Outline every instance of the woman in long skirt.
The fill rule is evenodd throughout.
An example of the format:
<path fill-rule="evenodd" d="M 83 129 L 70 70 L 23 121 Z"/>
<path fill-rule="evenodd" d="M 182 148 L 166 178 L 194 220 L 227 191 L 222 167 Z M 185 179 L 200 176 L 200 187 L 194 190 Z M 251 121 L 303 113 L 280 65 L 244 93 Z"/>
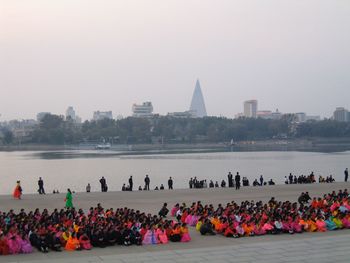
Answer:
<path fill-rule="evenodd" d="M 71 190 L 69 189 L 67 189 L 67 192 L 65 200 L 66 202 L 65 207 L 68 208 L 73 208 L 73 206 L 72 199 L 73 199 Z"/>
<path fill-rule="evenodd" d="M 21 184 L 20 186 L 20 181 L 17 181 L 17 184 L 15 188 L 13 193 L 13 197 L 16 199 L 21 199 L 22 191 Z"/>

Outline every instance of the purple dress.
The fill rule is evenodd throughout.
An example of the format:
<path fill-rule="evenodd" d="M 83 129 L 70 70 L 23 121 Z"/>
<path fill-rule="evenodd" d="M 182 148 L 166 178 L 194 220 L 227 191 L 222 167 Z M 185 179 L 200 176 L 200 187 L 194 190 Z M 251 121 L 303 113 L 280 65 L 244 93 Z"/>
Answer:
<path fill-rule="evenodd" d="M 30 243 L 27 239 L 21 239 L 20 241 L 21 249 L 21 253 L 27 254 L 28 253 L 32 253 L 33 251 L 33 249 Z"/>

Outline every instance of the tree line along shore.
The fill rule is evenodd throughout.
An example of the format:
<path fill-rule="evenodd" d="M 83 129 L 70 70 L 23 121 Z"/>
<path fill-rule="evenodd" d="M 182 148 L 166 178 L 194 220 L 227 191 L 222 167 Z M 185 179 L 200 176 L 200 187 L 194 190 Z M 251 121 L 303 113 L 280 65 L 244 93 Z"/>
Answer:
<path fill-rule="evenodd" d="M 177 118 L 166 116 L 156 116 L 152 118 L 136 118 L 130 117 L 119 120 L 107 119 L 96 121 L 86 121 L 80 124 L 74 122 L 61 116 L 48 114 L 42 118 L 40 122 L 23 133 L 18 134 L 5 126 L 0 127 L 0 147 L 18 145 L 45 145 L 49 146 L 76 145 L 82 145 L 92 143 L 109 143 L 113 145 L 154 145 L 189 144 L 218 145 L 248 147 L 253 142 L 266 142 L 286 140 L 297 145 L 304 141 L 315 143 L 321 143 L 328 140 L 336 144 L 350 144 L 350 123 L 338 122 L 333 120 L 313 121 L 298 123 L 293 115 L 285 115 L 279 120 L 256 118 L 258 119 L 248 118 L 230 119 L 222 117 L 188 118 Z"/>

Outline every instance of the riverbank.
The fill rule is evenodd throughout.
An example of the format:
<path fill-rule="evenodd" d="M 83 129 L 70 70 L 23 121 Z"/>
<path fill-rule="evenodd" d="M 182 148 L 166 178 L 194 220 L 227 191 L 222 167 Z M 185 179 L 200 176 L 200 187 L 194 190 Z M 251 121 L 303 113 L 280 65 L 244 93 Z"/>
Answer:
<path fill-rule="evenodd" d="M 118 152 L 122 154 L 134 154 L 171 153 L 208 152 L 223 152 L 266 151 L 300 151 L 323 152 L 337 152 L 350 150 L 350 138 L 308 138 L 306 139 L 277 139 L 269 140 L 243 141 L 231 143 L 212 143 L 174 144 L 161 144 L 157 143 L 153 144 L 132 144 L 128 145 L 124 144 L 115 144 L 107 151 Z M 20 145 L 0 145 L 0 151 L 58 151 L 81 150 L 95 150 L 95 144 L 63 145 L 22 144 Z"/>
<path fill-rule="evenodd" d="M 124 247 L 118 246 L 101 249 L 95 248 L 90 251 L 81 251 L 43 254 L 38 252 L 27 255 L 0 257 L 0 262 L 36 262 L 40 261 L 81 262 L 129 262 L 142 262 L 145 258 L 138 258 L 147 255 L 150 261 L 160 262 L 170 260 L 180 262 L 181 258 L 177 261 L 172 257 L 174 253 L 187 254 L 185 262 L 201 262 L 206 260 L 202 256 L 207 255 L 209 259 L 211 253 L 230 247 L 231 251 L 242 250 L 233 259 L 237 257 L 250 256 L 253 260 L 246 262 L 255 262 L 259 255 L 250 249 L 259 249 L 263 250 L 264 244 L 269 244 L 270 254 L 279 254 L 273 249 L 280 244 L 289 248 L 291 244 L 301 244 L 306 247 L 312 244 L 319 247 L 321 243 L 328 253 L 339 254 L 340 250 L 332 251 L 332 242 L 339 240 L 347 239 L 350 235 L 350 230 L 345 230 L 322 233 L 305 233 L 298 235 L 272 235 L 232 239 L 217 235 L 217 236 L 204 237 L 190 227 L 192 241 L 188 243 L 170 243 L 166 245 L 146 246 L 136 247 L 138 246 Z M 293 185 L 281 185 L 261 187 L 246 187 L 237 191 L 232 188 L 218 189 L 195 189 L 131 192 L 85 193 L 78 193 L 74 195 L 74 205 L 87 211 L 91 207 L 99 203 L 106 208 L 128 207 L 151 213 L 157 213 L 164 201 L 171 207 L 176 203 L 185 203 L 189 205 L 193 202 L 200 200 L 204 203 L 211 203 L 215 205 L 220 203 L 225 204 L 233 200 L 239 203 L 245 200 L 250 200 L 267 202 L 272 196 L 281 201 L 285 200 L 296 201 L 302 191 L 309 191 L 311 196 L 321 196 L 326 193 L 346 188 L 350 189 L 350 183 L 335 183 L 331 184 Z M 41 209 L 48 208 L 50 212 L 55 208 L 64 208 L 64 194 L 51 194 L 45 195 L 29 194 L 23 196 L 23 200 L 14 200 L 10 195 L 0 196 L 1 210 L 6 211 L 13 209 L 17 211 L 23 208 L 27 211 L 37 208 Z M 227 249 L 221 252 L 221 256 L 229 254 Z M 333 240 L 329 244 L 321 240 Z M 293 253 L 289 255 L 290 259 L 297 255 Z M 296 258 L 295 262 L 302 262 L 301 258 Z M 277 261 L 265 259 L 269 262 L 281 262 Z M 227 257 L 224 262 L 230 262 Z M 219 261 L 220 255 L 216 255 Z M 117 261 L 122 257 L 123 261 Z"/>

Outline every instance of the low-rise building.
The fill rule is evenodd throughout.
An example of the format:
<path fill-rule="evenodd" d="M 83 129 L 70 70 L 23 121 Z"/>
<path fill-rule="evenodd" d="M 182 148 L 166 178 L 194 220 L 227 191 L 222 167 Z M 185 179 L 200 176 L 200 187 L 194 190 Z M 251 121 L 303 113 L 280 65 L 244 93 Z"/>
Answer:
<path fill-rule="evenodd" d="M 113 116 L 112 111 L 95 111 L 93 114 L 93 120 L 96 121 L 104 119 L 113 119 Z"/>
<path fill-rule="evenodd" d="M 133 117 L 138 117 L 145 118 L 152 117 L 153 115 L 153 106 L 151 102 L 143 102 L 141 105 L 135 104 L 134 103 L 132 107 Z"/>
<path fill-rule="evenodd" d="M 195 118 L 197 117 L 195 112 L 191 111 L 185 111 L 183 112 L 172 112 L 167 114 L 167 116 L 177 118 Z"/>

